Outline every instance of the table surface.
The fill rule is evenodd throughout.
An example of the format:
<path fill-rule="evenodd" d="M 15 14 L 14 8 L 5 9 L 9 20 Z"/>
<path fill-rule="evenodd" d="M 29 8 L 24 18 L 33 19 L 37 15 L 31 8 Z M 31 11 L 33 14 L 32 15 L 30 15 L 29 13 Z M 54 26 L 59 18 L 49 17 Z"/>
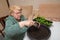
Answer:
<path fill-rule="evenodd" d="M 47 40 L 60 40 L 60 22 L 57 22 L 53 21 L 53 23 L 51 27 L 50 26 L 51 34 L 51 35 L 49 39 Z M 24 40 L 30 40 L 28 36 L 27 37 L 27 33 L 25 33 L 25 35 Z"/>

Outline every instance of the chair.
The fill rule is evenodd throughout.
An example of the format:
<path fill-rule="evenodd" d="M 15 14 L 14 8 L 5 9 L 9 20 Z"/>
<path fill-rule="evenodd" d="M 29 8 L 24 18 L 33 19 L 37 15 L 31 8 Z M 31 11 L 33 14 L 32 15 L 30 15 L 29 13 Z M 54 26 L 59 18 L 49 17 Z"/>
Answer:
<path fill-rule="evenodd" d="M 8 18 L 8 15 L 0 18 L 0 22 L 3 28 L 4 29 L 0 30 L 0 32 L 4 38 L 4 33 L 3 32 L 5 28 L 5 23 L 4 18 L 5 20 L 7 16 Z"/>

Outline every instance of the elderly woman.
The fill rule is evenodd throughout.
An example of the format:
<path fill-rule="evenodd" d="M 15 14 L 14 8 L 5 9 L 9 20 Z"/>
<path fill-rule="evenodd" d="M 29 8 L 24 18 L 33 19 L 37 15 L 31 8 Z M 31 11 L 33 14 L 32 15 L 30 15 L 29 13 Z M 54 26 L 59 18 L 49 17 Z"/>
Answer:
<path fill-rule="evenodd" d="M 5 30 L 5 39 L 3 40 L 23 40 L 25 32 L 26 32 L 28 28 L 32 25 L 34 25 L 34 21 L 30 20 L 26 20 L 24 16 L 22 14 L 22 8 L 18 6 L 12 6 L 11 8 L 10 6 L 10 11 L 11 15 L 8 16 L 5 21 L 6 25 L 4 32 Z"/>

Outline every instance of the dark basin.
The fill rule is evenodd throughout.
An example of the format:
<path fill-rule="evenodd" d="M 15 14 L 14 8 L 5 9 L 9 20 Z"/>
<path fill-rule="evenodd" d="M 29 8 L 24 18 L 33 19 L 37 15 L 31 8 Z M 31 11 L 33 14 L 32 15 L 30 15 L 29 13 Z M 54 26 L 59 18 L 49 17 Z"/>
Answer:
<path fill-rule="evenodd" d="M 39 25 L 41 26 L 39 28 L 32 26 L 27 30 L 27 34 L 30 39 L 33 40 L 48 40 L 51 34 L 51 33 L 50 29 L 43 25 Z"/>

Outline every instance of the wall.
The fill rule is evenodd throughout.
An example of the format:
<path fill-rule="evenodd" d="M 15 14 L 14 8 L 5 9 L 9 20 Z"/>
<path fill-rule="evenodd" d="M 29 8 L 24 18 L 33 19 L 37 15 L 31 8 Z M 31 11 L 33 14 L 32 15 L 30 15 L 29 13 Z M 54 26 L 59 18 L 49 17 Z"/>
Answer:
<path fill-rule="evenodd" d="M 6 0 L 0 0 L 0 17 L 1 17 L 5 16 L 9 14 L 9 11 L 7 10 L 9 10 L 7 5 Z"/>
<path fill-rule="evenodd" d="M 50 19 L 48 20 L 52 20 L 57 21 L 55 20 L 60 21 L 60 4 L 56 3 L 52 3 L 54 4 L 40 4 L 39 9 L 39 16 L 45 16 L 43 17 Z"/>
<path fill-rule="evenodd" d="M 16 0 L 18 1 L 14 0 L 9 0 L 11 6 L 12 5 L 23 5 L 24 6 L 29 5 L 33 5 L 34 10 L 35 9 L 39 8 L 39 4 L 46 3 L 60 3 L 60 0 Z"/>

